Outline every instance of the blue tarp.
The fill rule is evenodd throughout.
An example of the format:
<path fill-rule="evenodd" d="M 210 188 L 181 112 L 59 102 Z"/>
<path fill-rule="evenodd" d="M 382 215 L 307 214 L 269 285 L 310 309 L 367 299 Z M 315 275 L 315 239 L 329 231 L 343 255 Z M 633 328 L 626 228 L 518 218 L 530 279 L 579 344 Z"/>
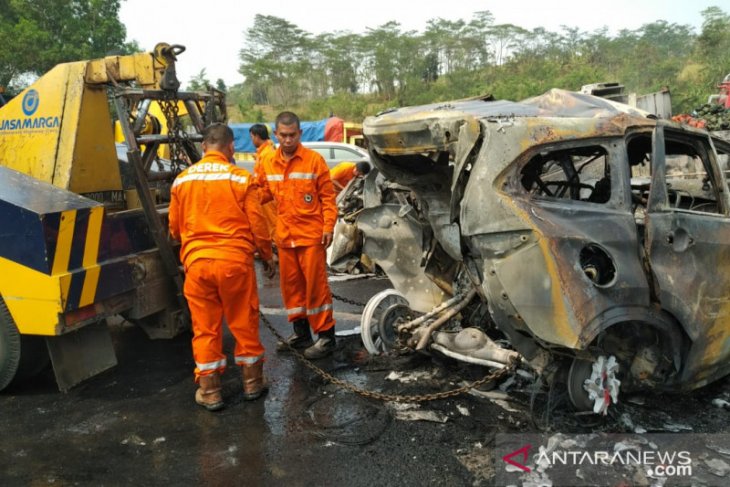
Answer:
<path fill-rule="evenodd" d="M 229 124 L 234 134 L 234 148 L 236 152 L 247 153 L 251 153 L 256 152 L 249 134 L 249 130 L 253 123 L 238 123 L 236 124 Z M 325 141 L 325 127 L 328 119 L 324 119 L 320 121 L 309 121 L 301 122 L 302 136 L 301 140 L 305 142 L 316 141 Z M 273 124 L 267 124 L 271 138 L 275 144 L 278 142 L 273 132 Z"/>

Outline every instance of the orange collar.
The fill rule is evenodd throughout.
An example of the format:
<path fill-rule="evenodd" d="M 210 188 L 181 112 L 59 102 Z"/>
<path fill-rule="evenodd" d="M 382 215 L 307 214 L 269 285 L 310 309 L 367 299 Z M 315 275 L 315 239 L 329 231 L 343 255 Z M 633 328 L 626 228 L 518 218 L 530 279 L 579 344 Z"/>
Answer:
<path fill-rule="evenodd" d="M 256 149 L 256 154 L 259 155 L 264 149 L 268 147 L 272 147 L 273 149 L 273 143 L 270 139 L 268 140 L 267 140 Z"/>
<path fill-rule="evenodd" d="M 220 161 L 224 162 L 231 163 L 227 157 L 222 153 L 218 151 L 214 150 L 208 150 L 203 156 L 201 160 L 212 161 Z"/>
<path fill-rule="evenodd" d="M 281 145 L 280 144 L 276 151 L 276 156 L 275 158 L 276 162 L 284 165 L 288 164 L 296 158 L 304 159 L 304 152 L 305 148 L 300 142 L 297 148 L 291 158 L 287 162 L 284 158 Z"/>

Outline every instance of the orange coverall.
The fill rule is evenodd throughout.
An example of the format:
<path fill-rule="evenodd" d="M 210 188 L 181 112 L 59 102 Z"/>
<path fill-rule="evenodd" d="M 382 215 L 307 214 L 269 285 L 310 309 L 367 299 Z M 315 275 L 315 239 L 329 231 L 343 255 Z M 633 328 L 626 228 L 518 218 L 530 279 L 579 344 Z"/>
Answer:
<path fill-rule="evenodd" d="M 275 239 L 276 227 L 277 204 L 275 199 L 261 205 L 262 213 L 264 217 L 269 234 L 272 241 Z M 256 152 L 254 168 L 254 173 L 258 174 L 260 171 L 259 167 L 263 158 L 270 157 L 274 154 L 276 150 L 271 140 L 267 140 L 255 150 Z"/>
<path fill-rule="evenodd" d="M 252 364 L 263 358 L 264 350 L 259 338 L 259 303 L 253 258 L 256 247 L 264 260 L 272 258 L 271 244 L 261 212 L 258 193 L 249 173 L 228 162 L 223 153 L 209 150 L 201 160 L 178 175 L 172 186 L 169 210 L 169 227 L 172 237 L 181 241 L 180 255 L 186 274 L 184 289 L 192 317 L 194 335 L 192 342 L 196 381 L 202 375 L 223 371 L 226 366 L 226 358 L 222 350 L 222 319 L 224 315 L 236 342 L 234 353 L 236 365 Z"/>
<path fill-rule="evenodd" d="M 283 159 L 280 147 L 273 155 L 262 160 L 261 171 L 257 175 L 264 202 L 273 197 L 278 202 L 278 209 L 275 242 L 279 250 L 280 287 L 289 322 L 306 317 L 312 329 L 316 334 L 334 327 L 332 298 L 327 279 L 325 247 L 320 243 L 324 232 L 333 232 L 337 214 L 334 191 L 327 166 L 322 156 L 300 144 L 292 158 L 288 162 Z"/>
<path fill-rule="evenodd" d="M 350 181 L 355 177 L 356 164 L 352 162 L 342 162 L 330 170 L 330 175 L 333 182 L 337 182 L 342 188 L 345 188 Z"/>

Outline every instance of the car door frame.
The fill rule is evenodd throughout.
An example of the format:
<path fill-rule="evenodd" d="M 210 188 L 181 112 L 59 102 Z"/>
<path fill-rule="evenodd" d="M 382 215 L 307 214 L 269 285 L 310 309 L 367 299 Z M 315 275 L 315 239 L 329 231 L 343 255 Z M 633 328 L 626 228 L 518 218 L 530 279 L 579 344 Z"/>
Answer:
<path fill-rule="evenodd" d="M 655 294 L 662 308 L 677 319 L 690 341 L 685 356 L 679 382 L 693 388 L 705 384 L 730 371 L 730 273 L 730 204 L 726 183 L 718 164 L 716 152 L 709 135 L 669 128 L 660 122 L 655 128 L 652 137 L 652 175 L 645 222 L 646 227 L 645 250 L 647 262 L 655 288 Z M 720 213 L 711 213 L 671 207 L 667 182 L 666 141 L 672 138 L 694 145 L 699 152 L 715 192 Z"/>

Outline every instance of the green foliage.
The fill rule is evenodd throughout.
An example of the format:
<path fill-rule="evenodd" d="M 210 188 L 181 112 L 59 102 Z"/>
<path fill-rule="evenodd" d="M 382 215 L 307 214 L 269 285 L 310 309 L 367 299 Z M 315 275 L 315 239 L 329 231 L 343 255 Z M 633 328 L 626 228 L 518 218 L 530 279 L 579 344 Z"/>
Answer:
<path fill-rule="evenodd" d="M 392 21 L 360 34 L 333 32 L 314 36 L 286 20 L 271 16 L 257 15 L 252 29 L 247 31 L 246 43 L 242 51 L 240 72 L 245 76 L 245 82 L 230 91 L 229 98 L 243 114 L 267 116 L 262 112 L 251 113 L 251 107 L 265 105 L 275 112 L 281 109 L 296 109 L 303 118 L 320 119 L 332 114 L 351 120 L 359 120 L 387 107 L 423 104 L 488 94 L 503 99 L 519 100 L 540 94 L 551 88 L 578 90 L 584 84 L 615 80 L 625 85 L 627 92 L 647 93 L 671 87 L 675 112 L 688 111 L 702 103 L 716 90 L 716 85 L 730 70 L 730 16 L 717 6 L 702 11 L 704 21 L 699 35 L 690 27 L 660 20 L 610 36 L 606 28 L 586 33 L 576 27 L 564 26 L 556 33 L 540 27 L 530 31 L 512 24 L 495 25 L 493 15 L 489 11 L 476 12 L 470 20 L 430 19 L 422 32 L 403 31 L 397 22 Z"/>
<path fill-rule="evenodd" d="M 126 30 L 118 17 L 121 0 L 0 0 L 0 85 L 8 85 L 17 77 L 24 74 L 40 75 L 59 63 L 103 57 L 107 55 L 129 53 L 139 49 L 136 43 L 125 43 Z"/>
<path fill-rule="evenodd" d="M 186 88 L 187 91 L 207 91 L 211 84 L 207 77 L 206 70 L 204 67 L 203 69 L 190 79 L 190 80 Z"/>

